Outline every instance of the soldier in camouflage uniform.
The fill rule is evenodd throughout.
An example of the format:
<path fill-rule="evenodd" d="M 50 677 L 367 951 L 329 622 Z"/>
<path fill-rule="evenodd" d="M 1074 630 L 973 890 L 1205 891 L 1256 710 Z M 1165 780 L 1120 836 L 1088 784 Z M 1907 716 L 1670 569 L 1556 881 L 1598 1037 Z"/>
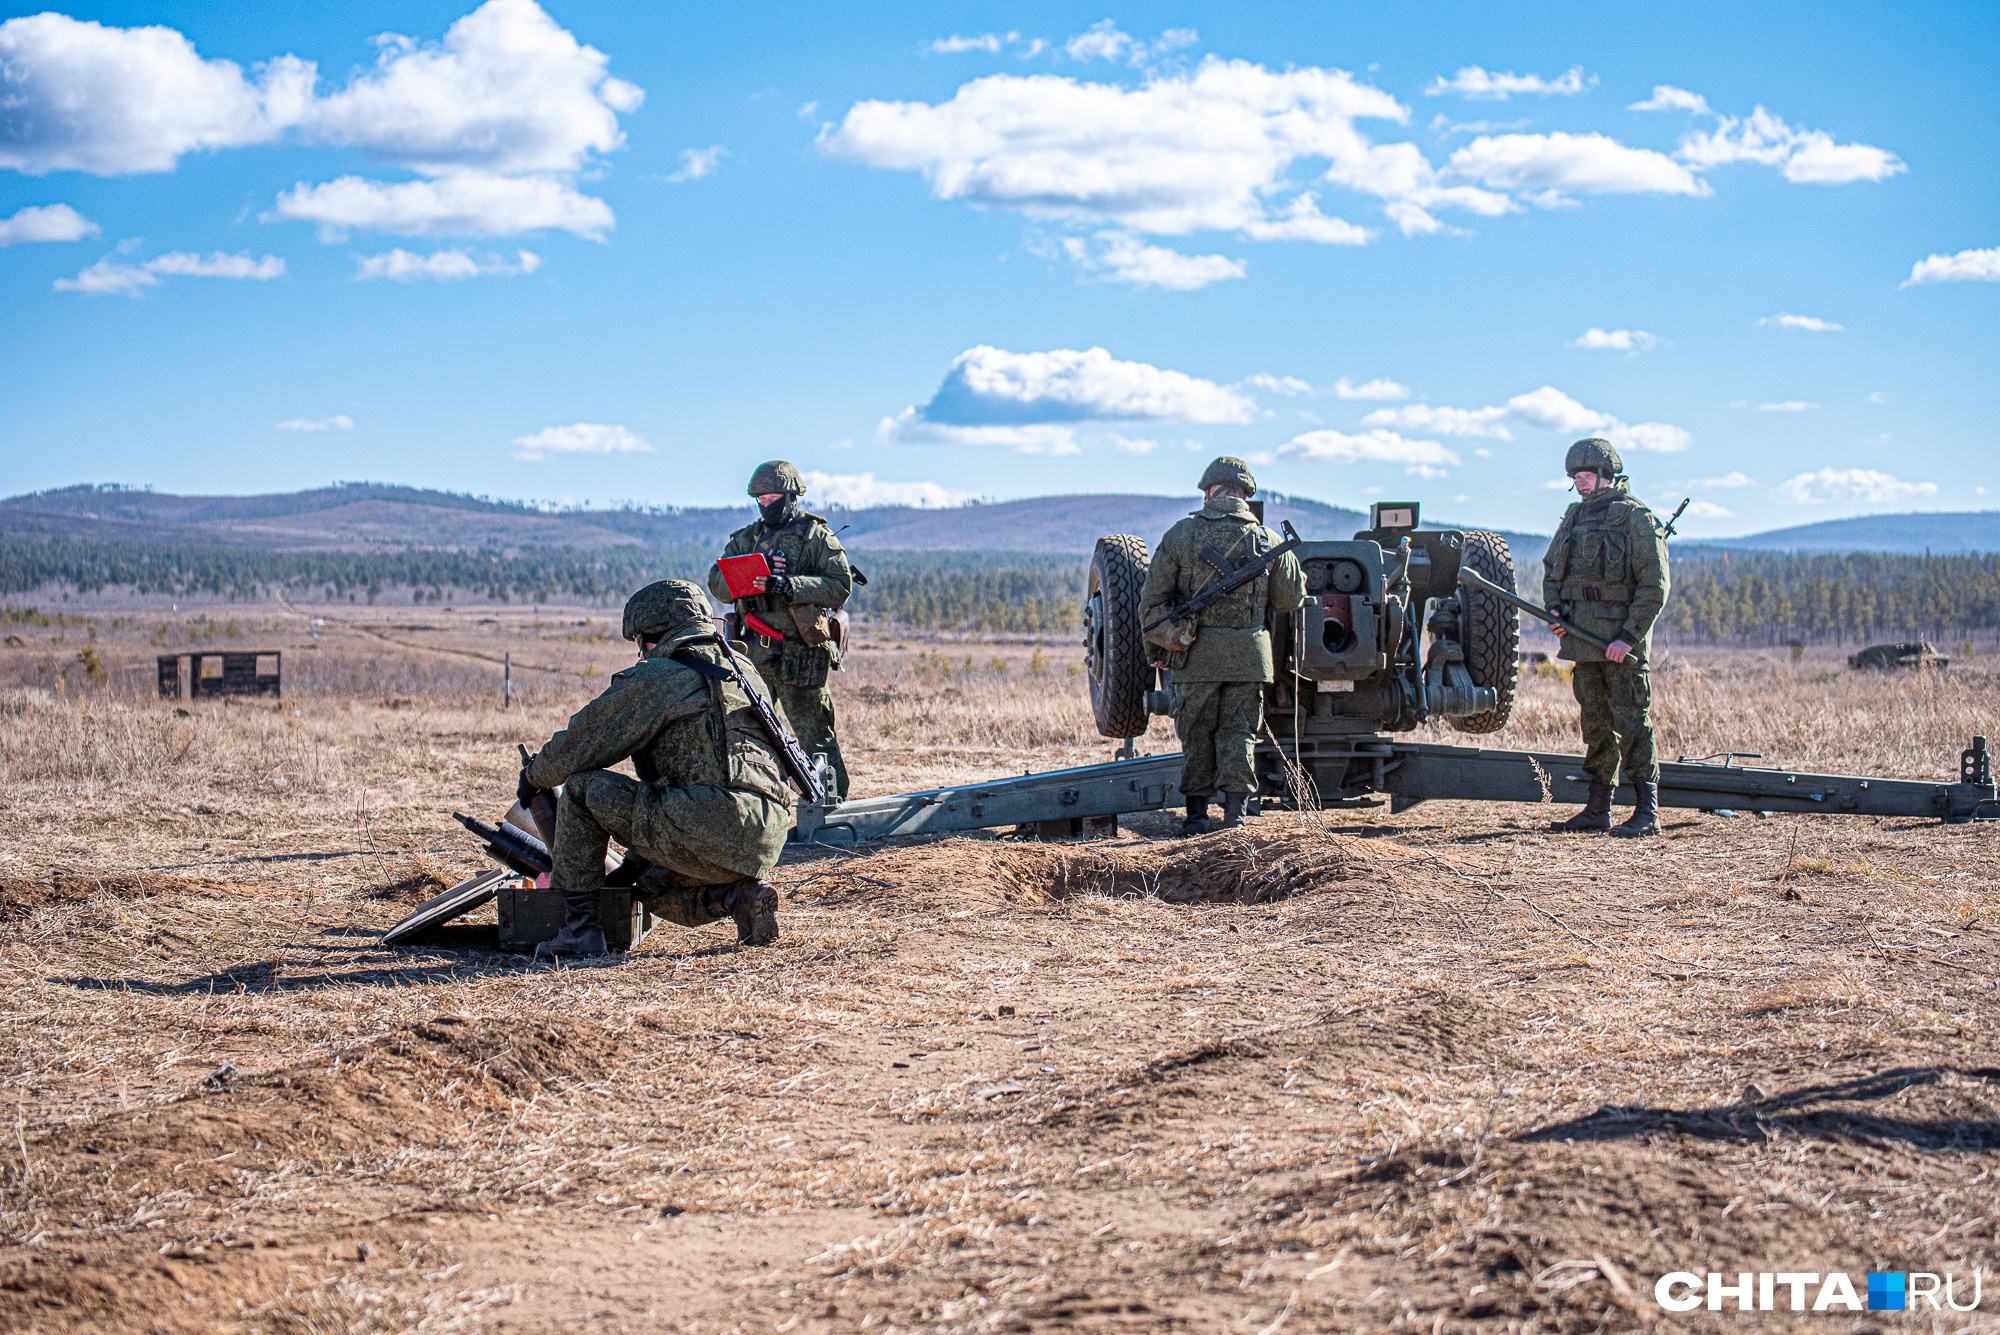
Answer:
<path fill-rule="evenodd" d="M 1575 815 L 1550 827 L 1559 832 L 1608 831 L 1622 838 L 1658 834 L 1657 791 L 1659 772 L 1650 717 L 1651 696 L 1648 657 L 1651 631 L 1667 600 L 1669 589 L 1667 540 L 1653 512 L 1631 495 L 1617 451 L 1602 438 L 1586 438 L 1570 447 L 1565 466 L 1581 498 L 1564 515 L 1545 557 L 1544 598 L 1548 609 L 1613 642 L 1608 651 L 1551 627 L 1561 639 L 1559 657 L 1573 662 L 1573 692 L 1579 704 L 1590 786 L 1585 807 Z M 1614 828 L 1609 821 L 1611 799 L 1622 775 L 1638 799 L 1632 817 Z"/>
<path fill-rule="evenodd" d="M 525 807 L 538 792 L 561 785 L 552 850 L 551 887 L 565 898 L 565 920 L 558 937 L 537 947 L 536 959 L 606 953 L 599 912 L 608 839 L 615 838 L 630 850 L 618 876 L 659 916 L 691 928 L 731 916 L 742 944 L 765 946 L 778 937 L 776 890 L 762 879 L 777 862 L 789 830 L 793 799 L 778 751 L 742 688 L 688 664 L 721 667 L 724 658 L 708 600 L 693 582 L 659 581 L 635 593 L 625 606 L 623 634 L 640 645 L 641 661 L 614 675 L 603 693 L 577 713 L 522 769 L 518 794 Z M 629 757 L 637 780 L 609 769 Z"/>
<path fill-rule="evenodd" d="M 757 467 L 747 489 L 760 508 L 760 519 L 730 535 L 723 556 L 764 553 L 773 572 L 760 595 L 737 601 L 739 629 L 751 659 L 783 709 L 806 754 L 825 753 L 834 770 L 836 795 L 845 798 L 850 784 L 837 739 L 834 706 L 826 683 L 835 647 L 830 640 L 826 614 L 845 605 L 854 580 L 845 551 L 823 518 L 798 508 L 806 484 L 790 462 L 770 461 Z M 708 574 L 708 588 L 719 600 L 730 600 L 728 585 L 716 564 Z M 757 632 L 742 619 L 746 612 L 781 634 L 776 639 Z"/>
<path fill-rule="evenodd" d="M 1180 787 L 1187 801 L 1182 835 L 1206 833 L 1209 801 L 1219 790 L 1223 797 L 1222 829 L 1240 826 L 1246 799 L 1258 790 L 1253 751 L 1261 728 L 1264 685 L 1273 680 L 1273 655 L 1266 614 L 1300 608 L 1306 595 L 1303 574 L 1296 557 L 1287 552 L 1254 580 L 1185 621 L 1171 622 L 1147 636 L 1151 658 L 1172 673 L 1172 713 L 1185 758 Z M 1141 624 L 1199 592 L 1221 575 L 1208 554 L 1235 568 L 1281 540 L 1257 522 L 1247 501 L 1255 490 L 1255 480 L 1243 460 L 1224 456 L 1211 463 L 1199 481 L 1206 505 L 1169 529 L 1153 555 L 1141 598 Z"/>

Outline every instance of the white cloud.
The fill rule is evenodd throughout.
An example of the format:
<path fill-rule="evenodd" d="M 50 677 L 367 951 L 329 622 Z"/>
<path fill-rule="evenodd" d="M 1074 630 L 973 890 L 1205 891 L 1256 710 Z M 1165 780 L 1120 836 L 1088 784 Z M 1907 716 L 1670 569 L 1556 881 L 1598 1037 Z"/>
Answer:
<path fill-rule="evenodd" d="M 1859 181 L 1879 181 L 1908 169 L 1894 153 L 1860 143 L 1839 144 L 1827 132 L 1794 128 L 1759 105 L 1747 119 L 1721 115 L 1714 130 L 1691 132 L 1682 142 L 1675 156 L 1699 170 L 1740 162 L 1779 167 L 1788 182 L 1814 184 L 1844 184 Z"/>
<path fill-rule="evenodd" d="M 1585 77 L 1581 65 L 1572 67 L 1554 80 L 1547 80 L 1535 74 L 1524 75 L 1492 73 L 1478 66 L 1462 67 L 1449 81 L 1440 75 L 1424 90 L 1427 96 L 1454 95 L 1471 100 L 1503 101 L 1516 94 L 1540 96 L 1574 96 L 1584 93 L 1598 82 L 1596 76 Z"/>
<path fill-rule="evenodd" d="M 1390 379 L 1379 377 L 1358 385 L 1345 376 L 1335 383 L 1334 390 L 1337 397 L 1344 400 L 1389 400 L 1407 398 L 1410 392 L 1408 387 Z"/>
<path fill-rule="evenodd" d="M 1645 331 L 1624 329 L 1608 330 L 1592 326 L 1576 339 L 1565 343 L 1565 347 L 1592 350 L 1612 350 L 1629 351 L 1648 350 L 1658 345 L 1661 341 L 1657 336 Z"/>
<path fill-rule="evenodd" d="M 75 241 L 100 232 L 98 224 L 87 219 L 65 204 L 24 207 L 8 218 L 0 219 L 0 248 L 23 243 Z"/>
<path fill-rule="evenodd" d="M 1664 453 L 1684 452 L 1693 444 L 1691 433 L 1678 426 L 1660 422 L 1625 424 L 1614 420 L 1613 424 L 1604 429 L 1604 434 L 1611 443 L 1622 451 L 1638 450 L 1643 452 Z"/>
<path fill-rule="evenodd" d="M 1805 505 L 1856 503 L 1885 504 L 1910 501 L 1918 497 L 1935 495 L 1939 489 L 1934 482 L 1909 483 L 1875 469 L 1824 469 L 1796 475 L 1774 489 L 1772 495 L 1784 504 Z"/>
<path fill-rule="evenodd" d="M 1436 441 L 1406 439 L 1393 431 L 1375 430 L 1356 435 L 1332 430 L 1321 430 L 1301 434 L 1278 449 L 1279 456 L 1317 462 L 1344 463 L 1380 462 L 1405 464 L 1408 471 L 1426 477 L 1443 476 L 1437 465 L 1460 463 L 1459 456 Z"/>
<path fill-rule="evenodd" d="M 1009 448 L 1019 453 L 1056 456 L 1077 454 L 1082 452 L 1071 426 L 1043 424 L 963 426 L 927 420 L 912 406 L 894 417 L 881 419 L 877 429 L 877 438 L 888 444 L 925 444 Z"/>
<path fill-rule="evenodd" d="M 1545 489 L 1560 491 L 1570 490 L 1573 484 L 1568 478 L 1546 480 L 1543 485 Z"/>
<path fill-rule="evenodd" d="M 1888 406 L 1888 400 L 1882 391 L 1872 391 L 1872 392 L 1866 396 L 1866 402 L 1879 406 Z"/>
<path fill-rule="evenodd" d="M 1302 240 L 1335 245 L 1364 245 L 1375 235 L 1373 231 L 1338 218 L 1328 217 L 1319 212 L 1314 192 L 1304 192 L 1294 198 L 1276 221 L 1257 221 L 1246 224 L 1242 230 L 1245 235 L 1258 241 Z"/>
<path fill-rule="evenodd" d="M 1259 373 L 1248 378 L 1247 384 L 1288 397 L 1313 396 L 1316 392 L 1310 383 L 1300 378 L 1288 376 L 1281 377 L 1273 376 L 1268 373 Z"/>
<path fill-rule="evenodd" d="M 581 194 L 565 180 L 550 176 L 510 177 L 478 172 L 458 172 L 433 179 L 387 184 L 349 175 L 313 187 L 303 183 L 279 196 L 273 217 L 318 222 L 322 240 L 340 241 L 351 228 L 412 236 L 468 234 L 513 235 L 532 230 L 562 230 L 597 241 L 616 225 L 612 210 L 602 200 Z"/>
<path fill-rule="evenodd" d="M 1099 58 L 1116 61 L 1133 53 L 1140 46 L 1130 35 L 1119 30 L 1111 19 L 1104 19 L 1095 24 L 1087 31 L 1072 38 L 1065 44 L 1064 51 L 1072 60 L 1086 61 Z"/>
<path fill-rule="evenodd" d="M 1687 511 L 1688 517 L 1696 519 L 1716 519 L 1733 517 L 1734 512 L 1716 503 L 1704 500 L 1690 502 Z"/>
<path fill-rule="evenodd" d="M 1654 150 L 1629 147 L 1599 133 L 1573 134 L 1558 132 L 1547 134 L 1513 134 L 1480 137 L 1452 154 L 1448 164 L 1455 175 L 1501 191 L 1555 192 L 1537 203 L 1561 203 L 1567 190 L 1589 193 L 1647 193 L 1706 197 L 1712 190 L 1685 166 Z"/>
<path fill-rule="evenodd" d="M 1794 315 L 1785 313 L 1781 313 L 1774 317 L 1762 317 L 1756 322 L 1760 326 L 1803 330 L 1813 332 L 1837 332 L 1844 331 L 1844 326 L 1816 317 Z"/>
<path fill-rule="evenodd" d="M 286 274 L 285 260 L 268 254 L 257 260 L 246 254 L 231 255 L 216 251 L 205 257 L 189 252 L 171 252 L 136 266 L 119 263 L 107 257 L 81 271 L 75 279 L 56 279 L 53 286 L 56 291 L 76 291 L 88 295 L 122 294 L 137 296 L 142 289 L 160 285 L 159 275 L 168 275 L 270 281 Z"/>
<path fill-rule="evenodd" d="M 284 431 L 315 432 L 330 430 L 352 430 L 355 424 L 352 419 L 342 413 L 328 418 L 312 419 L 301 417 L 275 423 L 275 429 Z"/>
<path fill-rule="evenodd" d="M 641 437 L 621 425 L 577 423 L 569 426 L 548 428 L 513 440 L 514 458 L 524 461 L 540 461 L 550 454 L 653 453 L 653 447 Z"/>
<path fill-rule="evenodd" d="M 1215 282 L 1245 277 L 1246 263 L 1223 255 L 1188 255 L 1163 247 L 1148 245 L 1126 231 L 1101 231 L 1088 240 L 1073 237 L 1062 239 L 1062 251 L 1082 269 L 1140 287 L 1155 286 L 1178 291 L 1196 290 Z"/>
<path fill-rule="evenodd" d="M 827 506 L 855 510 L 885 507 L 952 508 L 977 498 L 976 493 L 946 487 L 930 481 L 901 483 L 878 481 L 872 471 L 855 474 L 833 474 L 812 469 L 803 475 L 808 494 Z"/>
<path fill-rule="evenodd" d="M 720 144 L 714 144 L 705 149 L 686 149 L 681 152 L 681 167 L 666 178 L 671 183 L 683 183 L 707 177 L 715 171 L 721 158 L 729 155 L 728 150 Z"/>
<path fill-rule="evenodd" d="M 1619 448 L 1652 452 L 1682 452 L 1692 444 L 1692 436 L 1681 427 L 1659 422 L 1627 424 L 1611 414 L 1593 410 L 1551 386 L 1545 386 L 1509 399 L 1505 405 L 1468 409 L 1417 404 L 1375 410 L 1362 418 L 1362 426 L 1381 428 L 1395 427 L 1452 436 L 1511 440 L 1513 427 L 1531 427 L 1574 435 L 1586 432 L 1600 433 Z"/>
<path fill-rule="evenodd" d="M 1652 97 L 1645 101 L 1630 104 L 1627 109 L 1637 111 L 1669 111 L 1676 110 L 1705 115 L 1712 114 L 1708 105 L 1701 95 L 1669 85 L 1657 85 L 1653 90 Z"/>
<path fill-rule="evenodd" d="M 1799 400 L 1780 401 L 1760 403 L 1755 406 L 1757 411 L 1793 413 L 1809 411 L 1820 409 L 1820 404 Z"/>
<path fill-rule="evenodd" d="M 2000 248 L 1966 249 L 1949 256 L 1936 252 L 1913 266 L 1910 276 L 1901 286 L 1906 287 L 1927 283 L 1955 281 L 2000 281 Z"/>
<path fill-rule="evenodd" d="M 801 120 L 809 120 L 814 117 L 818 109 L 818 100 L 810 100 L 801 104 L 796 113 Z"/>
<path fill-rule="evenodd" d="M 1503 423 L 1508 414 L 1506 408 L 1494 407 L 1471 410 L 1416 404 L 1376 410 L 1361 418 L 1364 427 L 1399 427 L 1404 429 L 1428 431 L 1451 436 L 1513 438 Z"/>
<path fill-rule="evenodd" d="M 1084 421 L 1171 421 L 1210 424 L 1249 424 L 1260 414 L 1255 401 L 1227 387 L 1177 371 L 1113 358 L 1104 348 L 1018 353 L 980 344 L 952 361 L 937 392 L 917 415 L 924 422 L 962 427 L 1011 426 Z"/>
<path fill-rule="evenodd" d="M 1003 43 L 1015 39 L 1019 34 L 1009 33 L 1005 39 L 991 32 L 973 37 L 953 36 L 932 41 L 925 49 L 929 52 L 939 54 L 954 54 L 977 50 L 995 54 L 1001 50 Z"/>
<path fill-rule="evenodd" d="M 1116 450 L 1123 453 L 1143 455 L 1153 453 L 1159 446 L 1159 441 L 1148 438 L 1129 438 L 1117 433 L 1109 433 L 1107 438 Z"/>
<path fill-rule="evenodd" d="M 519 250 L 515 261 L 491 254 L 479 261 L 463 250 L 449 249 L 422 256 L 397 247 L 379 255 L 357 256 L 358 267 L 355 277 L 357 281 L 384 279 L 405 283 L 422 279 L 449 281 L 484 275 L 520 275 L 534 273 L 542 264 L 540 257 L 527 250 Z"/>
<path fill-rule="evenodd" d="M 1720 477 L 1691 480 L 1689 486 L 1696 488 L 1737 488 L 1754 485 L 1756 480 L 1739 470 L 1734 470 Z"/>

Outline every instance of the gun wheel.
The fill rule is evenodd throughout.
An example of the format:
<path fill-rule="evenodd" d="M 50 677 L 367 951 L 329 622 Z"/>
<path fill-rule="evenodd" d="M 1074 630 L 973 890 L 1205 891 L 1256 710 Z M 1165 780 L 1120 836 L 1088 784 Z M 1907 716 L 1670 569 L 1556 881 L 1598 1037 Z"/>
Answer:
<path fill-rule="evenodd" d="M 1098 539 L 1089 568 L 1084 611 L 1085 662 L 1094 717 L 1101 736 L 1126 739 L 1144 734 L 1150 722 L 1144 696 L 1153 674 L 1140 633 L 1140 599 L 1150 560 L 1146 541 L 1134 535 L 1114 535 Z"/>
<path fill-rule="evenodd" d="M 1495 732 L 1504 726 L 1511 713 L 1519 670 L 1519 622 L 1515 609 L 1489 594 L 1462 587 L 1458 590 L 1463 610 L 1461 618 L 1462 642 L 1470 675 L 1475 685 L 1497 690 L 1500 704 L 1493 710 L 1450 719 L 1451 726 L 1460 732 L 1477 734 Z M 1468 531 L 1463 534 L 1461 564 L 1509 591 L 1516 590 L 1515 573 L 1510 550 L 1503 536 L 1489 531 Z"/>

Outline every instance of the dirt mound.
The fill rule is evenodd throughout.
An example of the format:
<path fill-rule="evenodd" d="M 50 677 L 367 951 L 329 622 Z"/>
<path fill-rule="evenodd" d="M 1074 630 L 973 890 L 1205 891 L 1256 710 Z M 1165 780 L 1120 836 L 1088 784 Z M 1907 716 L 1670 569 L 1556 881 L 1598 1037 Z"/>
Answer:
<path fill-rule="evenodd" d="M 38 909 L 86 901 L 101 895 L 133 900 L 181 895 L 204 897 L 265 897 L 295 893 L 219 880 L 140 873 L 99 875 L 59 870 L 46 877 L 0 877 L 0 922 L 19 919 Z"/>
<path fill-rule="evenodd" d="M 986 903 L 1043 904 L 1082 895 L 1157 897 L 1171 903 L 1267 903 L 1348 881 L 1383 882 L 1415 875 L 1429 879 L 1422 854 L 1398 846 L 1290 824 L 1271 831 L 1245 829 L 1167 843 L 1130 840 L 1068 844 L 1017 843 L 1001 840 L 958 838 L 868 856 L 815 863 L 794 885 L 833 905 L 892 903 L 902 912 L 918 904 L 949 907 Z"/>

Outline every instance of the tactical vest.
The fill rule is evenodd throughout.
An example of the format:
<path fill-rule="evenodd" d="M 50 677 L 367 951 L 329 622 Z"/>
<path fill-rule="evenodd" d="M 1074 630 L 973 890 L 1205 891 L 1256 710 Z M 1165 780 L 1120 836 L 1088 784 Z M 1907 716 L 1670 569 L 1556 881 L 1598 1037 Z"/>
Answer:
<path fill-rule="evenodd" d="M 1193 560 L 1184 560 L 1180 567 L 1179 594 L 1184 601 L 1224 576 L 1201 555 L 1209 547 L 1221 555 L 1224 566 L 1235 568 L 1261 555 L 1271 545 L 1269 532 L 1253 520 L 1231 518 L 1217 519 L 1199 518 L 1194 530 Z M 1269 590 L 1269 567 L 1254 579 L 1208 606 L 1196 615 L 1198 625 L 1221 628 L 1246 629 L 1262 627 Z"/>
<path fill-rule="evenodd" d="M 1631 545 L 1634 521 L 1642 515 L 1650 520 L 1651 512 L 1639 502 L 1621 497 L 1596 506 L 1576 503 L 1565 517 L 1550 577 L 1560 584 L 1560 599 L 1566 603 L 1631 604 L 1635 593 Z"/>
<path fill-rule="evenodd" d="M 757 794 L 789 804 L 793 798 L 775 747 L 747 696 L 733 680 L 718 680 L 702 674 L 709 693 L 710 708 L 667 725 L 648 748 L 631 757 L 639 779 L 671 787 L 718 786 Z M 698 657 L 719 665 L 722 657 L 712 641 L 678 647 L 676 656 Z"/>

